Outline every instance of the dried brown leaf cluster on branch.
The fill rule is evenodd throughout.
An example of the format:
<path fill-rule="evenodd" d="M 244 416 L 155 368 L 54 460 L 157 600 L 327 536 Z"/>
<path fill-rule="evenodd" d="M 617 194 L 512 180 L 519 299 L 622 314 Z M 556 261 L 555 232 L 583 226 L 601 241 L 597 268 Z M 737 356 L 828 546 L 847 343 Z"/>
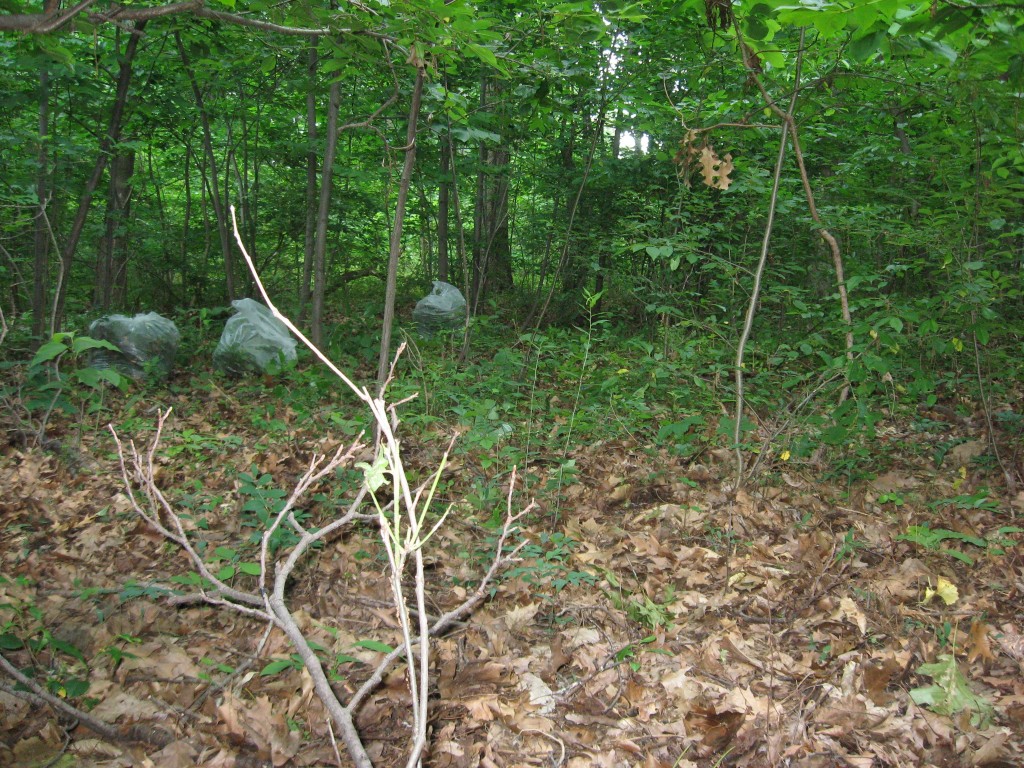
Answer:
<path fill-rule="evenodd" d="M 690 187 L 692 176 L 699 173 L 705 185 L 714 189 L 727 190 L 733 180 L 729 175 L 734 169 L 731 153 L 727 153 L 724 158 L 719 156 L 712 145 L 708 142 L 705 133 L 690 128 L 684 138 L 680 140 L 680 148 L 673 159 L 678 168 L 678 174 L 685 186 Z"/>

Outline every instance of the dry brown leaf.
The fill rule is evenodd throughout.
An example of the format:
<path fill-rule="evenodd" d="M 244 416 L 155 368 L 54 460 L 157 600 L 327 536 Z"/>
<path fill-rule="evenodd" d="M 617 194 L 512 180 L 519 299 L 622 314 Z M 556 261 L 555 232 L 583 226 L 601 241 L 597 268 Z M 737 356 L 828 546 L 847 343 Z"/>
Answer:
<path fill-rule="evenodd" d="M 840 600 L 838 609 L 833 613 L 832 620 L 847 620 L 857 626 L 863 636 L 867 634 L 867 619 L 864 613 L 853 599 L 848 597 L 843 597 Z"/>
<path fill-rule="evenodd" d="M 189 742 L 182 740 L 176 740 L 151 756 L 154 763 L 162 768 L 193 768 L 198 752 Z"/>
<path fill-rule="evenodd" d="M 721 751 L 728 746 L 744 722 L 745 716 L 744 712 L 728 711 L 718 712 L 714 706 L 694 706 L 685 718 L 689 733 L 701 733 L 702 743 L 702 751 L 706 755 Z"/>
<path fill-rule="evenodd" d="M 968 638 L 965 644 L 968 651 L 968 662 L 971 663 L 980 658 L 985 662 L 991 662 L 996 659 L 991 649 L 989 639 L 989 634 L 991 627 L 983 621 L 976 620 L 972 622 Z"/>
<path fill-rule="evenodd" d="M 1010 738 L 1006 732 L 996 734 L 987 740 L 971 757 L 971 765 L 981 767 L 994 765 L 999 766 L 1006 764 L 1006 758 L 1015 756 L 1009 751 L 1007 743 Z"/>
<path fill-rule="evenodd" d="M 572 659 L 571 653 L 567 652 L 564 645 L 565 642 L 563 634 L 557 634 L 552 641 L 550 649 L 550 657 L 547 667 L 547 678 L 550 679 L 554 677 L 560 669 L 569 663 Z"/>
<path fill-rule="evenodd" d="M 872 659 L 865 662 L 862 668 L 864 689 L 872 702 L 879 706 L 885 706 L 892 702 L 893 696 L 886 691 L 893 677 L 901 671 L 900 665 L 892 658 L 885 659 Z"/>
<path fill-rule="evenodd" d="M 516 633 L 522 632 L 531 626 L 540 607 L 540 603 L 530 603 L 525 605 L 516 607 L 512 609 L 503 617 L 503 621 L 508 631 Z"/>
<path fill-rule="evenodd" d="M 1018 662 L 1024 662 L 1024 635 L 1012 624 L 1007 623 L 1000 626 L 1001 632 L 995 636 L 998 644 L 1005 653 Z"/>
<path fill-rule="evenodd" d="M 556 702 L 555 695 L 550 686 L 535 674 L 528 672 L 520 676 L 519 688 L 529 695 L 529 704 L 541 715 L 548 715 L 554 712 Z"/>
<path fill-rule="evenodd" d="M 622 503 L 628 500 L 633 495 L 633 486 L 628 483 L 624 483 L 615 487 L 607 497 L 606 501 L 610 505 L 614 505 Z"/>

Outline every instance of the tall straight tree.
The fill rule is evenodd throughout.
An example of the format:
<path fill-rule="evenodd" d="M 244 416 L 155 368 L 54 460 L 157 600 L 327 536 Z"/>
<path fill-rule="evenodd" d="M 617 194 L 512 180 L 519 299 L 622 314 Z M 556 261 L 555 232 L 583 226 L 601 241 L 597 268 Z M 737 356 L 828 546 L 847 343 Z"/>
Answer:
<path fill-rule="evenodd" d="M 61 272 L 54 301 L 52 324 L 54 331 L 59 330 L 65 306 L 72 263 L 84 228 L 93 196 L 115 147 L 120 140 L 133 72 L 133 65 L 146 22 L 140 21 L 128 29 L 128 41 L 121 57 L 112 109 L 106 133 L 100 143 L 98 155 L 91 174 L 79 200 L 79 206 L 61 256 Z"/>
<path fill-rule="evenodd" d="M 437 279 L 442 281 L 449 282 L 449 226 L 452 164 L 451 159 L 451 143 L 449 133 L 442 136 L 440 151 L 440 174 L 441 178 L 438 189 L 437 224 Z"/>
<path fill-rule="evenodd" d="M 125 232 L 129 215 L 132 190 L 131 182 L 135 163 L 135 151 L 130 149 L 118 148 L 110 162 L 108 189 L 104 230 L 98 247 L 94 292 L 94 307 L 104 310 L 124 303 L 127 286 L 127 240 Z"/>
<path fill-rule="evenodd" d="M 214 149 L 210 119 L 203 94 L 199 86 L 190 58 L 182 41 L 180 33 L 175 30 L 175 39 L 181 60 L 191 86 L 203 129 L 203 142 L 206 161 L 209 171 L 208 178 L 210 198 L 214 211 L 220 246 L 224 261 L 225 279 L 225 287 L 228 301 L 234 300 L 236 293 L 234 278 L 234 254 L 229 223 L 227 218 L 226 205 L 220 194 L 218 166 Z"/>
<path fill-rule="evenodd" d="M 32 315 L 32 331 L 34 335 L 41 336 L 46 326 L 50 245 L 52 234 L 47 213 L 47 209 L 50 196 L 49 125 L 49 113 L 50 85 L 48 68 L 44 65 L 40 71 L 38 93 L 38 130 L 36 184 L 36 193 L 38 204 L 34 219 Z"/>
<path fill-rule="evenodd" d="M 318 168 L 316 144 L 317 137 L 316 98 L 316 75 L 318 64 L 318 37 L 314 37 L 310 40 L 307 58 L 307 70 L 309 85 L 306 95 L 306 128 L 307 136 L 305 202 L 305 226 L 302 271 L 299 289 L 299 311 L 300 323 L 304 322 L 311 296 L 312 278 L 315 248 L 318 209 L 317 204 L 317 172 Z"/>
<path fill-rule="evenodd" d="M 340 79 L 335 78 L 329 89 L 328 115 L 326 133 L 326 143 L 321 173 L 319 201 L 316 220 L 313 260 L 313 276 L 311 338 L 314 344 L 321 348 L 323 344 L 323 325 L 326 290 L 326 252 L 331 196 L 333 168 L 337 150 L 339 131 L 339 113 L 341 96 Z"/>
<path fill-rule="evenodd" d="M 402 234 L 406 207 L 416 155 L 416 138 L 425 74 L 423 63 L 418 61 L 415 80 L 410 103 L 403 168 L 399 186 L 389 244 L 388 272 L 386 282 L 385 303 L 377 381 L 379 397 L 383 395 L 383 389 L 388 379 L 389 365 L 391 358 L 390 343 L 393 327 L 397 286 L 397 276 L 402 244 Z"/>
<path fill-rule="evenodd" d="M 479 165 L 474 216 L 472 304 L 475 310 L 489 289 L 499 292 L 511 289 L 513 285 L 509 228 L 509 178 L 511 153 L 508 144 L 509 118 L 503 96 L 504 88 L 501 81 L 485 76 L 481 83 L 480 103 L 482 112 L 492 108 L 500 136 L 499 143 L 495 145 L 482 141 L 479 148 Z"/>

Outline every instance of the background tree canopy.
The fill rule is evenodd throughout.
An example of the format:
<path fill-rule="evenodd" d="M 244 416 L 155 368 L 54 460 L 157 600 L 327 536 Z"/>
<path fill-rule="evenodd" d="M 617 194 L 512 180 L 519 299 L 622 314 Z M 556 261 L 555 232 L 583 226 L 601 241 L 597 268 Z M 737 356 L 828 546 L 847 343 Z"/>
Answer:
<path fill-rule="evenodd" d="M 298 302 L 319 286 L 339 311 L 356 279 L 362 296 L 376 296 L 382 278 L 415 65 L 424 65 L 426 77 L 411 198 L 400 263 L 402 289 L 417 294 L 438 275 L 469 288 L 475 299 L 515 292 L 515 323 L 570 317 L 586 288 L 605 293 L 621 316 L 643 321 L 652 303 L 700 320 L 735 314 L 730 294 L 764 218 L 778 121 L 765 111 L 770 99 L 783 104 L 798 85 L 795 117 L 822 221 L 839 237 L 856 301 L 872 303 L 912 285 L 914 300 L 970 285 L 970 300 L 995 312 L 1016 286 L 1020 260 L 1022 11 L 993 4 L 888 2 L 481 3 L 439 2 L 348 3 L 338 10 L 299 4 L 234 3 L 113 6 L 7 3 L 0 28 L 20 31 L 0 38 L 5 96 L 2 213 L 6 301 L 15 314 L 32 309 L 36 333 L 63 322 L 65 311 L 142 307 L 165 310 L 220 304 L 250 291 L 228 231 L 227 206 L 237 206 L 243 235 L 278 296 Z M 793 166 L 783 180 L 766 303 L 817 300 L 835 290 Z M 732 157 L 728 184 L 706 187 L 693 160 L 704 149 Z M 316 206 L 328 141 L 335 142 L 327 207 Z M 806 29 L 803 81 L 793 82 L 799 28 Z M 336 86 L 339 135 L 326 135 L 331 87 Z M 322 275 L 311 269 L 317 231 L 326 240 Z"/>

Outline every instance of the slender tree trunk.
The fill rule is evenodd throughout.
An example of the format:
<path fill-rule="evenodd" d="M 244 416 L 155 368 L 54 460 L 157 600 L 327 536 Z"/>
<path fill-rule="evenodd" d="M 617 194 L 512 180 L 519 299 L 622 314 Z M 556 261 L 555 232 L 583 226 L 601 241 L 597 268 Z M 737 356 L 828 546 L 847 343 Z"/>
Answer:
<path fill-rule="evenodd" d="M 421 182 L 418 186 L 419 198 L 419 211 L 417 218 L 419 225 L 419 242 L 420 260 L 424 267 L 424 278 L 430 282 L 436 279 L 434 252 L 434 239 L 436 230 L 432 221 L 430 202 L 425 187 Z"/>
<path fill-rule="evenodd" d="M 183 293 L 186 297 L 192 283 L 190 279 L 189 250 L 189 242 L 191 234 L 190 222 L 193 205 L 190 172 L 191 174 L 192 151 L 190 142 L 185 144 L 184 172 L 183 176 L 184 186 L 184 209 L 179 254 L 181 279 Z M 201 285 L 197 285 L 197 293 L 186 299 L 188 305 L 193 306 L 199 302 L 200 298 L 198 294 L 201 290 Z"/>
<path fill-rule="evenodd" d="M 184 281 L 177 279 L 178 270 L 174 269 L 175 259 L 175 242 L 169 222 L 162 187 L 154 162 L 154 147 L 151 134 L 146 153 L 147 171 L 156 205 L 160 228 L 160 249 L 161 263 L 168 265 L 163 274 L 166 290 L 162 296 L 164 306 L 179 306 L 182 300 L 182 293 L 177 290 L 178 285 L 188 285 Z M 126 280 L 127 254 L 119 251 L 117 256 L 124 262 L 120 274 L 125 280 L 124 285 L 118 288 L 125 296 L 127 287 Z M 123 300 L 115 297 L 111 300 L 114 305 L 123 305 Z M 118 245 L 119 250 L 124 246 Z"/>
<path fill-rule="evenodd" d="M 602 245 L 599 252 L 597 273 L 595 277 L 594 293 L 598 298 L 593 308 L 593 313 L 598 314 L 603 311 L 604 295 L 607 276 L 610 272 L 612 267 L 611 250 L 607 245 Z M 622 112 L 619 108 L 615 114 L 615 123 L 610 148 L 611 158 L 616 161 L 620 158 L 622 134 Z M 605 191 L 609 204 L 614 197 L 614 192 Z"/>
<path fill-rule="evenodd" d="M 210 183 L 210 196 L 216 218 L 217 230 L 225 267 L 225 286 L 228 302 L 233 301 L 236 295 L 236 289 L 234 279 L 234 257 L 231 242 L 231 233 L 224 205 L 220 195 L 218 166 L 214 152 L 210 122 L 204 99 L 179 33 L 175 31 L 175 39 L 181 60 L 192 89 L 203 128 L 203 140 L 206 162 L 212 179 Z"/>
<path fill-rule="evenodd" d="M 784 111 L 769 94 L 758 74 L 759 70 L 749 59 L 749 50 L 743 42 L 737 25 L 737 36 L 741 41 L 740 49 L 744 64 L 750 77 L 762 95 L 771 111 L 784 121 L 793 146 L 794 156 L 804 190 L 811 218 L 818 227 L 818 233 L 828 246 L 833 261 L 842 318 L 847 330 L 845 336 L 846 357 L 852 362 L 854 341 L 852 329 L 852 320 L 841 252 L 837 239 L 832 234 L 823 224 L 817 209 L 814 195 L 806 168 L 800 143 L 797 125 L 792 109 L 788 112 Z M 851 392 L 848 383 L 840 393 L 839 404 L 845 402 Z M 798 62 L 802 62 L 804 36 L 805 32 L 801 28 Z M 799 63 L 795 82 L 799 85 Z M 796 98 L 798 90 L 794 88 L 792 99 Z"/>
<path fill-rule="evenodd" d="M 341 94 L 339 81 L 336 80 L 330 85 L 326 141 L 320 185 L 319 203 L 317 213 L 315 243 L 313 263 L 313 284 L 311 330 L 311 340 L 320 349 L 323 345 L 323 320 L 326 290 L 326 251 L 330 205 L 332 189 L 332 176 L 337 147 L 339 132 L 338 122 Z"/>
<path fill-rule="evenodd" d="M 394 320 L 398 265 L 401 252 L 401 243 L 406 204 L 409 192 L 416 154 L 416 135 L 425 73 L 422 64 L 417 69 L 415 82 L 410 103 L 403 170 L 396 202 L 394 220 L 390 238 L 388 267 L 382 333 L 377 380 L 378 386 L 378 396 L 382 396 L 384 387 L 387 382 L 391 357 L 390 344 Z"/>
<path fill-rule="evenodd" d="M 59 330 L 64 311 L 72 262 L 86 221 L 93 196 L 105 170 L 108 159 L 121 136 L 122 127 L 133 70 L 133 62 L 146 22 L 141 20 L 132 28 L 120 65 L 114 101 L 106 134 L 100 143 L 99 153 L 91 175 L 79 200 L 79 204 L 61 259 L 61 278 L 54 301 L 52 323 L 54 330 Z"/>
<path fill-rule="evenodd" d="M 548 276 L 552 269 L 554 250 L 554 234 L 563 223 L 562 212 L 563 208 L 568 209 L 570 200 L 568 195 L 554 194 L 552 201 L 550 227 L 545 242 L 544 252 L 535 282 L 533 299 L 524 323 L 525 327 L 533 325 L 542 305 L 545 301 Z M 563 117 L 560 126 L 558 161 L 567 185 L 575 170 L 574 152 L 576 143 L 576 128 L 572 119 Z"/>
<path fill-rule="evenodd" d="M 488 288 L 505 292 L 513 287 L 510 246 L 508 201 L 510 150 L 506 145 L 490 147 L 481 142 L 479 153 L 480 165 L 477 183 L 477 193 L 474 219 L 473 262 L 473 283 L 471 301 L 474 314 Z M 507 133 L 508 116 L 500 101 L 500 87 L 485 78 L 481 86 L 481 107 L 485 109 L 496 103 L 501 133 Z"/>
<path fill-rule="evenodd" d="M 553 275 L 542 305 L 536 313 L 531 312 L 526 324 L 539 328 L 544 320 L 555 292 L 559 278 L 564 272 L 569 261 L 572 250 L 572 240 L 575 221 L 581 199 L 587 183 L 597 148 L 602 142 L 607 103 L 607 94 L 602 86 L 601 98 L 593 137 L 591 141 L 581 180 L 574 196 L 567 204 L 567 217 L 565 237 L 559 262 Z"/>
<path fill-rule="evenodd" d="M 481 292 L 484 276 L 483 271 L 486 267 L 486 256 L 484 249 L 486 244 L 485 227 L 485 183 L 484 170 L 486 163 L 486 150 L 482 141 L 478 149 L 478 167 L 473 212 L 473 231 L 471 261 L 471 276 L 470 295 L 467 297 L 472 315 L 476 315 L 477 298 Z"/>
<path fill-rule="evenodd" d="M 113 305 L 122 303 L 126 292 L 126 270 L 127 262 L 124 231 L 130 210 L 131 182 L 134 170 L 135 154 L 133 150 L 117 150 L 110 163 L 106 214 L 103 235 L 100 240 L 97 257 L 94 291 L 94 306 L 106 312 Z"/>
<path fill-rule="evenodd" d="M 305 228 L 302 273 L 299 289 L 299 324 L 303 325 L 310 300 L 317 220 L 317 149 L 316 90 L 315 86 L 318 63 L 318 37 L 313 37 L 310 42 L 307 61 L 309 84 L 306 96 L 306 125 L 308 146 L 306 156 Z"/>
<path fill-rule="evenodd" d="M 49 73 L 44 63 L 39 75 L 38 108 L 37 182 L 37 195 L 38 205 L 35 216 L 33 252 L 32 333 L 37 337 L 42 336 L 46 325 L 47 309 L 47 290 L 49 282 L 49 262 L 51 234 L 46 211 L 50 192 L 49 135 Z"/>
<path fill-rule="evenodd" d="M 214 193 L 209 184 L 209 170 L 207 166 L 208 159 L 205 152 L 198 155 L 199 163 L 199 171 L 200 195 L 202 215 L 204 247 L 200 271 L 204 296 L 208 295 L 209 275 L 209 269 L 214 249 L 214 234 L 216 230 L 216 221 L 211 222 L 210 211 L 211 207 L 210 200 Z"/>
<path fill-rule="evenodd" d="M 230 199 L 228 179 L 233 175 L 243 238 L 249 252 L 262 271 L 267 265 L 260 262 L 257 252 L 257 241 L 259 206 L 259 163 L 254 158 L 259 156 L 260 127 L 263 109 L 258 92 L 250 95 L 244 87 L 237 96 L 243 108 L 239 110 L 240 138 L 234 139 L 230 123 L 228 129 L 230 152 L 230 162 L 225 174 L 226 178 L 225 202 Z M 244 295 L 249 295 L 253 282 L 245 269 L 242 274 L 243 285 L 239 290 Z M 273 83 L 267 83 L 265 87 L 273 91 Z M 249 99 L 255 101 L 250 107 Z M 255 115 L 250 119 L 250 111 Z"/>
<path fill-rule="evenodd" d="M 437 279 L 442 281 L 449 282 L 449 246 L 448 242 L 449 206 L 451 183 L 450 179 L 451 171 L 451 155 L 450 142 L 447 137 L 442 141 L 440 156 L 440 168 L 441 180 L 438 192 L 437 233 Z"/>

